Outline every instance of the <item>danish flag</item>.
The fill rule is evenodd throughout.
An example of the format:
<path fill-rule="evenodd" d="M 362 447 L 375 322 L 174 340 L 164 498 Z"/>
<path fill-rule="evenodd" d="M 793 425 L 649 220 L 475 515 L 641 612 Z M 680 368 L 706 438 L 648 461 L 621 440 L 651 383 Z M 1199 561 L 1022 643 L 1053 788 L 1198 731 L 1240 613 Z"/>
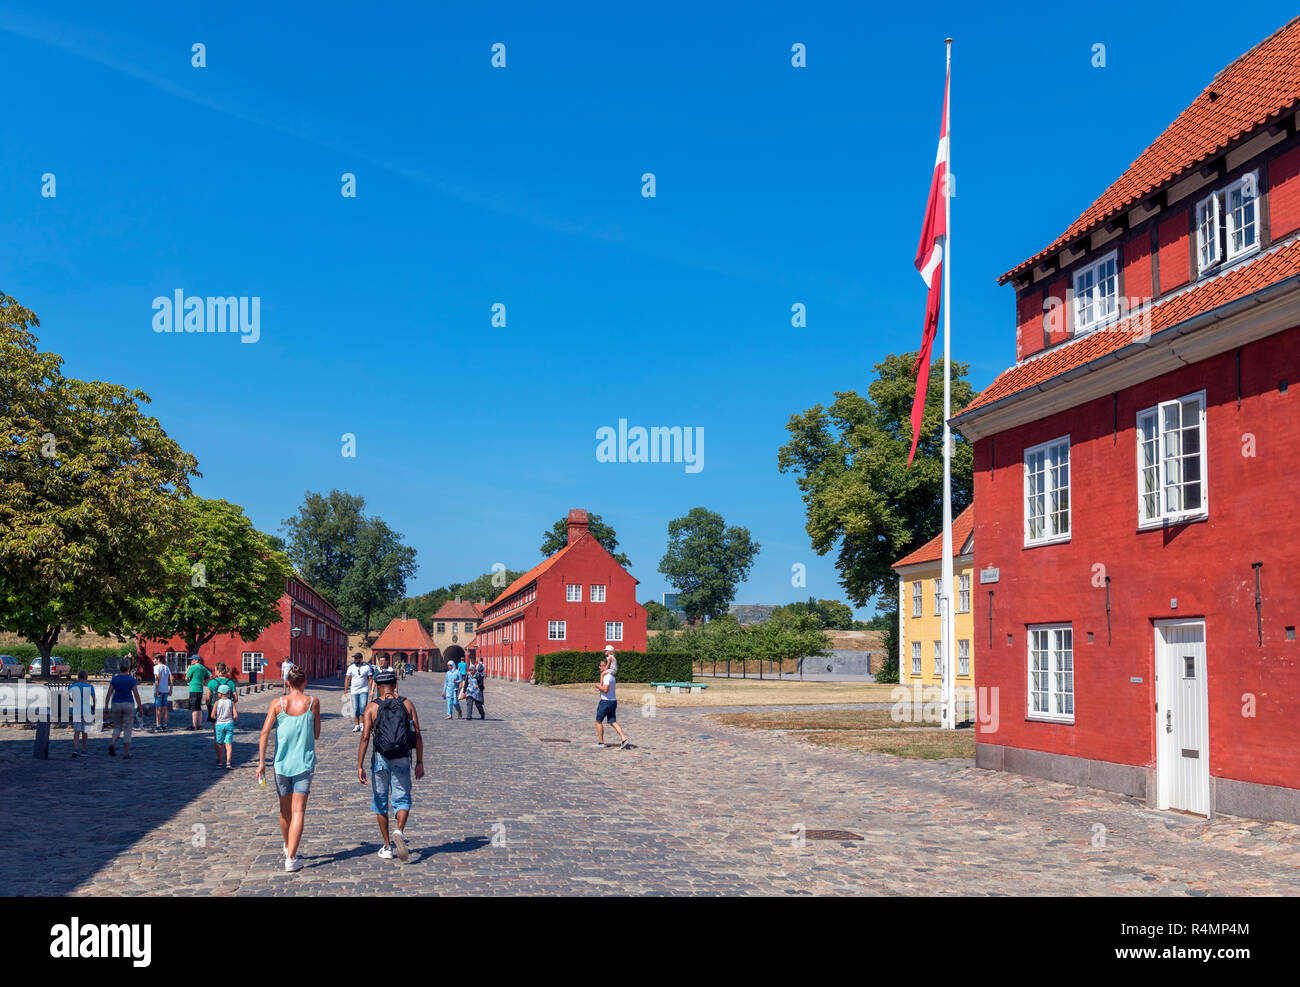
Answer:
<path fill-rule="evenodd" d="M 913 437 L 908 463 L 909 468 L 918 444 L 925 403 L 932 347 L 937 332 L 942 290 L 944 245 L 946 241 L 946 219 L 945 198 L 948 182 L 948 97 L 949 79 L 946 79 L 941 130 L 926 210 L 915 266 L 929 289 L 921 349 L 912 370 L 916 380 L 916 389 L 911 414 Z"/>

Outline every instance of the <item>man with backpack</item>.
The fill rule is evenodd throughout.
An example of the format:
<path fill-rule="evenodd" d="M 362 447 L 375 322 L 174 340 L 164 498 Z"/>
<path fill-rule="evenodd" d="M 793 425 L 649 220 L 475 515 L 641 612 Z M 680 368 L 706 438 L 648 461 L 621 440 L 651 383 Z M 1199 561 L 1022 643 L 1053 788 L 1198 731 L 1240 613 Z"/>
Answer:
<path fill-rule="evenodd" d="M 423 746 L 416 709 L 411 701 L 396 695 L 396 673 L 390 670 L 375 674 L 376 699 L 367 706 L 364 713 L 357 765 L 359 784 L 366 784 L 365 755 L 373 734 L 374 746 L 371 762 L 372 805 L 384 843 L 377 856 L 391 860 L 394 855 L 405 862 L 410 857 L 404 833 L 412 803 L 411 793 L 412 777 L 410 751 L 414 748 L 416 759 L 414 778 L 423 778 Z M 390 835 L 389 819 L 390 797 L 396 824 Z"/>

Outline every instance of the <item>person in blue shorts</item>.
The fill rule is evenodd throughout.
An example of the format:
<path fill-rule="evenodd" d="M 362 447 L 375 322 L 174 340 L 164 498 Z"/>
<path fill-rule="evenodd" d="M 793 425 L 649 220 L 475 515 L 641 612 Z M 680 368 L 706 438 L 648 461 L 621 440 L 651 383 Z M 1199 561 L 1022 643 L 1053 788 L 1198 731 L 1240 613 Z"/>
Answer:
<path fill-rule="evenodd" d="M 375 814 L 384 843 L 377 855 L 384 859 L 392 859 L 394 854 L 403 861 L 409 860 L 409 850 L 404 833 L 412 805 L 412 768 L 409 751 L 415 750 L 414 778 L 418 780 L 424 776 L 422 738 L 420 734 L 418 716 L 411 700 L 398 696 L 396 690 L 397 677 L 395 671 L 385 670 L 377 673 L 374 679 L 377 691 L 376 700 L 366 707 L 357 760 L 358 782 L 366 784 L 365 755 L 374 739 L 371 761 L 372 798 L 371 809 Z M 390 803 L 396 825 L 390 832 L 389 819 Z"/>
<path fill-rule="evenodd" d="M 213 708 L 214 740 L 217 750 L 217 767 L 223 767 L 222 756 L 224 746 L 225 761 L 224 766 L 228 771 L 232 767 L 234 729 L 238 714 L 231 696 L 231 688 L 223 683 L 218 689 L 218 698 Z"/>
<path fill-rule="evenodd" d="M 616 721 L 616 677 L 611 668 L 613 656 L 602 658 L 599 666 L 600 672 L 600 680 L 595 688 L 600 697 L 596 713 L 597 746 L 605 747 L 604 738 L 604 722 L 607 721 L 617 732 L 621 740 L 620 749 L 628 747 L 629 742 L 621 727 Z"/>

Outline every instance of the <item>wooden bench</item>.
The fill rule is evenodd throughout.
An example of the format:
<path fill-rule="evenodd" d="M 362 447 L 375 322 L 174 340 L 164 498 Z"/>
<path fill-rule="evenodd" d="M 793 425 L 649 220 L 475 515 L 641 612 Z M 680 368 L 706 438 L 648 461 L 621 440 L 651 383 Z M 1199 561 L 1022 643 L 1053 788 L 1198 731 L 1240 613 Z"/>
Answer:
<path fill-rule="evenodd" d="M 684 690 L 690 693 L 696 694 L 700 694 L 708 687 L 707 684 L 690 682 L 654 682 L 649 683 L 656 688 L 656 692 L 661 693 L 670 692 L 674 694 L 679 694 Z"/>

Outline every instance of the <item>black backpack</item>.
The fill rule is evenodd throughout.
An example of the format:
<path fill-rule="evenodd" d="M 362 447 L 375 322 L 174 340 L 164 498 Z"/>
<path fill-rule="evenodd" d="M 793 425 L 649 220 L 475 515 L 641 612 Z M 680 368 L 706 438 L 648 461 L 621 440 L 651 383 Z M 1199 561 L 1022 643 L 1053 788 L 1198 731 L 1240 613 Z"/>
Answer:
<path fill-rule="evenodd" d="M 375 718 L 374 735 L 375 750 L 386 759 L 406 758 L 416 745 L 409 718 L 402 699 L 394 697 L 377 702 L 378 710 Z"/>

